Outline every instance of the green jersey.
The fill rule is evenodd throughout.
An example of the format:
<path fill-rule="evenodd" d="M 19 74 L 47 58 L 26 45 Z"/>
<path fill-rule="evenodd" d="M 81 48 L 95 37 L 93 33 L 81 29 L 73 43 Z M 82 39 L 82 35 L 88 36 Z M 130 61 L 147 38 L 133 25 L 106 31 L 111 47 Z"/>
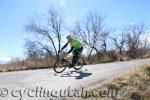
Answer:
<path fill-rule="evenodd" d="M 84 46 L 77 40 L 78 39 L 72 38 L 71 43 L 70 41 L 71 46 L 75 48 L 76 49 L 78 49 Z"/>

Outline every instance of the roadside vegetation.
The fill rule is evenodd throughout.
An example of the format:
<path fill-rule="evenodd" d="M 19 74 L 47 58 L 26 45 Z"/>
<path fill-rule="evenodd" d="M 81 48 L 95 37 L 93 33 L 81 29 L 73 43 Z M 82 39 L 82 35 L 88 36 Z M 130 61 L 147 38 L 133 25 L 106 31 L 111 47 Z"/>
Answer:
<path fill-rule="evenodd" d="M 123 61 L 127 60 L 136 59 L 149 58 L 150 56 L 149 30 L 150 30 L 147 25 L 143 23 L 130 25 L 120 26 L 121 28 L 120 29 L 116 29 L 112 27 L 107 27 L 110 25 L 106 25 L 104 16 L 98 12 L 90 12 L 88 13 L 82 18 L 73 25 L 68 25 L 66 24 L 63 16 L 55 8 L 51 8 L 47 13 L 48 14 L 34 14 L 32 20 L 29 21 L 24 28 L 26 32 L 29 37 L 27 37 L 26 42 L 24 46 L 25 52 L 25 57 L 24 59 L 18 58 L 13 58 L 9 63 L 4 65 L 0 65 L 0 72 L 3 72 L 19 70 L 35 69 L 44 68 L 48 68 L 52 67 L 58 57 L 59 57 L 58 52 L 64 43 L 65 37 L 68 34 L 70 34 L 75 38 L 79 39 L 84 45 L 84 50 L 85 50 L 83 55 L 86 60 L 87 65 L 88 64 L 94 64 L 111 62 L 118 61 Z"/>
<path fill-rule="evenodd" d="M 92 87 L 86 90 L 87 92 L 82 95 L 82 97 L 78 98 L 73 98 L 69 100 L 149 100 L 150 96 L 150 65 L 144 65 L 140 67 L 139 67 L 136 69 L 131 70 L 127 73 L 116 77 L 110 80 L 104 82 L 94 87 Z M 93 94 L 92 96 L 92 92 L 94 90 Z"/>

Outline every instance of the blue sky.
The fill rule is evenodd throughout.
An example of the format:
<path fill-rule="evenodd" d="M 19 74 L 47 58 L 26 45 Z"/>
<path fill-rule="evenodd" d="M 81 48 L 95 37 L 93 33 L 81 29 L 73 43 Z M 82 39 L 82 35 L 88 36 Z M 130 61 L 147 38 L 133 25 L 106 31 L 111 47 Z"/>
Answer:
<path fill-rule="evenodd" d="M 33 13 L 37 12 L 38 13 L 42 13 L 48 11 L 48 9 L 52 7 L 52 6 L 58 9 L 60 9 L 65 18 L 66 23 L 70 25 L 77 21 L 85 16 L 87 12 L 91 11 L 95 11 L 99 12 L 106 17 L 105 21 L 107 25 L 118 28 L 132 23 L 138 24 L 139 23 L 145 22 L 146 24 L 150 24 L 150 12 L 149 14 L 150 6 L 150 0 L 0 0 L 0 60 L 7 60 L 11 57 L 23 57 L 24 55 L 24 50 L 23 46 L 25 41 L 26 34 L 24 30 L 24 26 L 29 22 L 29 20 L 33 14 Z"/>

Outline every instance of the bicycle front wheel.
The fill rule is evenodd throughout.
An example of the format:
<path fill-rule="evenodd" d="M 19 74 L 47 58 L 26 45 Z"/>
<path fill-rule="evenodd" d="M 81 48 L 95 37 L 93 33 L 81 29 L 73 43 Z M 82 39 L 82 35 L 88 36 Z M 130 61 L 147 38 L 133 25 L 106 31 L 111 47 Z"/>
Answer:
<path fill-rule="evenodd" d="M 85 60 L 81 57 L 80 56 L 75 66 L 74 67 L 75 70 L 80 70 L 83 66 L 85 64 Z"/>
<path fill-rule="evenodd" d="M 60 73 L 64 71 L 66 69 L 67 65 L 67 61 L 63 59 L 61 60 L 56 61 L 56 63 L 54 65 L 54 70 L 56 73 Z"/>

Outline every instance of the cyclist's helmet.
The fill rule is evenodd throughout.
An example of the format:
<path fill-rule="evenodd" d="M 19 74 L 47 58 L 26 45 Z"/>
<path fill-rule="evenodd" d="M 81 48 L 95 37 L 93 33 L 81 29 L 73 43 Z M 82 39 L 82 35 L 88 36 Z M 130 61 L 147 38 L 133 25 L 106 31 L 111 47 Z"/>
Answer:
<path fill-rule="evenodd" d="M 67 35 L 66 38 L 69 39 L 71 38 L 71 35 Z"/>

